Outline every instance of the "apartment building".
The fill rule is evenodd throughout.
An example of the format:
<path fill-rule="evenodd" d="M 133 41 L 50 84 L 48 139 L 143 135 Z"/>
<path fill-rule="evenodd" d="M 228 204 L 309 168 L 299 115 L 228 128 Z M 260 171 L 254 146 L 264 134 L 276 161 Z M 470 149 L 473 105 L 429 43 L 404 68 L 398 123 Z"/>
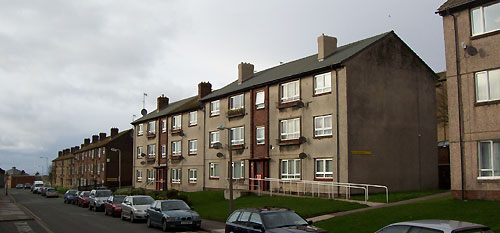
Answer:
<path fill-rule="evenodd" d="M 52 161 L 52 169 L 53 173 L 51 179 L 52 177 L 52 184 L 58 187 L 75 187 L 74 168 L 74 159 L 76 155 L 72 154 L 80 148 L 77 146 L 70 149 L 66 149 L 58 152 L 58 157 Z"/>
<path fill-rule="evenodd" d="M 447 69 L 446 73 L 449 116 L 449 128 L 451 179 L 451 188 L 453 197 L 463 199 L 489 199 L 500 200 L 500 93 L 500 21 L 500 3 L 496 1 L 448 0 L 437 11 L 442 17 L 443 23 Z"/>
<path fill-rule="evenodd" d="M 75 185 L 82 189 L 88 189 L 97 186 L 105 186 L 110 188 L 115 187 L 132 185 L 132 161 L 133 151 L 132 147 L 133 141 L 133 130 L 131 129 L 119 132 L 118 128 L 111 128 L 109 137 L 104 133 L 100 133 L 92 136 L 92 142 L 90 138 L 86 138 L 80 149 L 74 152 Z"/>

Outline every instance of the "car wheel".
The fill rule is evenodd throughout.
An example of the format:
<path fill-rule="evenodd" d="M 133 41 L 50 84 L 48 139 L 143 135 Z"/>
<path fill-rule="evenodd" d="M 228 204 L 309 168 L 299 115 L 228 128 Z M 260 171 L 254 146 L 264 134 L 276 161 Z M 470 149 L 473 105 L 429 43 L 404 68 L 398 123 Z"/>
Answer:
<path fill-rule="evenodd" d="M 163 220 L 162 223 L 162 229 L 163 231 L 167 231 L 168 229 L 166 220 Z"/>
<path fill-rule="evenodd" d="M 151 220 L 148 216 L 147 220 L 146 225 L 147 223 L 147 227 L 151 228 L 152 227 L 151 222 Z"/>
<path fill-rule="evenodd" d="M 135 222 L 134 214 L 131 212 L 130 215 L 130 222 L 133 223 Z"/>

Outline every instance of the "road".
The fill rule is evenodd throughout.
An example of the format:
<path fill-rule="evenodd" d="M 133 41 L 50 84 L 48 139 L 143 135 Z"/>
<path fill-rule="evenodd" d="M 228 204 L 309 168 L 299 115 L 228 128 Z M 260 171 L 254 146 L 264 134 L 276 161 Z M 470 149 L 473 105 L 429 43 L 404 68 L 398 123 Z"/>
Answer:
<path fill-rule="evenodd" d="M 161 229 L 155 228 L 148 228 L 144 222 L 132 223 L 128 221 L 123 221 L 118 217 L 112 217 L 104 215 L 104 212 L 94 212 L 87 209 L 68 204 L 63 204 L 63 198 L 46 198 L 36 194 L 32 194 L 29 190 L 20 190 L 12 189 L 10 194 L 14 197 L 17 203 L 27 208 L 33 215 L 37 216 L 46 227 L 54 233 L 64 233 L 68 232 L 75 233 L 102 232 L 117 232 L 122 233 L 135 232 L 161 232 Z"/>

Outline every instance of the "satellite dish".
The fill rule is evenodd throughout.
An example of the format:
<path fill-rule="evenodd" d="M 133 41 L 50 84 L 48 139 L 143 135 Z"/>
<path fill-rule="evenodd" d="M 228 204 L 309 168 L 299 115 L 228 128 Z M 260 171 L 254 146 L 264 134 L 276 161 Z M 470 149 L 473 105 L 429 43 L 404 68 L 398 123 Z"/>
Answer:
<path fill-rule="evenodd" d="M 467 46 L 466 48 L 466 52 L 471 56 L 473 56 L 477 54 L 478 52 L 476 48 L 472 46 Z"/>
<path fill-rule="evenodd" d="M 302 144 L 306 142 L 307 140 L 304 136 L 300 136 L 299 139 L 299 143 Z"/>
<path fill-rule="evenodd" d="M 215 155 L 219 158 L 221 158 L 225 156 L 223 154 L 219 152 L 220 153 L 218 153 Z"/>
<path fill-rule="evenodd" d="M 304 103 L 302 101 L 298 101 L 295 106 L 295 107 L 300 108 L 304 107 Z"/>
<path fill-rule="evenodd" d="M 145 108 L 141 110 L 142 117 L 143 115 L 144 117 L 147 113 L 147 110 Z"/>
<path fill-rule="evenodd" d="M 213 144 L 213 148 L 217 149 L 221 149 L 222 148 L 222 144 L 219 142 Z"/>
<path fill-rule="evenodd" d="M 307 158 L 307 154 L 302 152 L 302 153 L 299 154 L 299 158 L 302 159 L 303 159 Z"/>
<path fill-rule="evenodd" d="M 181 137 L 185 135 L 183 132 L 181 132 L 177 135 L 181 136 Z"/>
<path fill-rule="evenodd" d="M 143 165 L 145 164 L 145 161 L 142 161 L 140 162 L 142 166 Z"/>
<path fill-rule="evenodd" d="M 144 157 L 147 155 L 145 153 L 140 153 L 142 154 L 139 156 Z"/>

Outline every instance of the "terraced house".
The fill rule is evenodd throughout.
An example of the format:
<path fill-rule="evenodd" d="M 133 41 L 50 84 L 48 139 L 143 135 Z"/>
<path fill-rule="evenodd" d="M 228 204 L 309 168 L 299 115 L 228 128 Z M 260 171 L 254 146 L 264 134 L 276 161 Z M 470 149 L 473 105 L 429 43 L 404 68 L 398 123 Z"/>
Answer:
<path fill-rule="evenodd" d="M 235 189 L 271 189 L 268 184 L 248 180 L 248 178 L 270 178 L 293 181 L 302 180 L 326 182 L 342 182 L 383 184 L 393 191 L 437 188 L 438 181 L 437 170 L 435 83 L 437 76 L 393 31 L 382 34 L 342 46 L 337 46 L 337 38 L 321 35 L 318 39 L 318 53 L 258 72 L 251 63 L 239 63 L 237 80 L 213 92 L 208 88 L 195 101 L 188 98 L 178 102 L 193 102 L 175 111 L 152 113 L 132 123 L 139 130 L 152 119 L 168 118 L 167 134 L 168 160 L 164 163 L 169 170 L 170 177 L 161 177 L 169 180 L 171 188 L 189 191 L 204 189 L 227 189 L 229 174 L 236 180 Z M 137 130 L 135 142 L 137 147 L 147 144 L 147 138 L 140 138 Z M 229 163 L 229 147 L 234 161 Z M 228 174 L 230 165 L 233 172 Z M 139 167 L 137 157 L 135 167 Z"/>
<path fill-rule="evenodd" d="M 57 187 L 74 187 L 75 183 L 74 174 L 75 169 L 74 168 L 74 159 L 75 157 L 73 153 L 80 148 L 77 146 L 70 149 L 66 149 L 58 152 L 58 157 L 52 161 L 52 178 L 51 183 Z"/>
<path fill-rule="evenodd" d="M 464 199 L 491 199 L 500 200 L 500 116 L 500 46 L 500 1 L 455 0 L 448 0 L 437 11 L 442 17 L 443 22 L 447 69 L 446 73 L 448 96 L 449 112 L 451 187 L 453 197 Z"/>

